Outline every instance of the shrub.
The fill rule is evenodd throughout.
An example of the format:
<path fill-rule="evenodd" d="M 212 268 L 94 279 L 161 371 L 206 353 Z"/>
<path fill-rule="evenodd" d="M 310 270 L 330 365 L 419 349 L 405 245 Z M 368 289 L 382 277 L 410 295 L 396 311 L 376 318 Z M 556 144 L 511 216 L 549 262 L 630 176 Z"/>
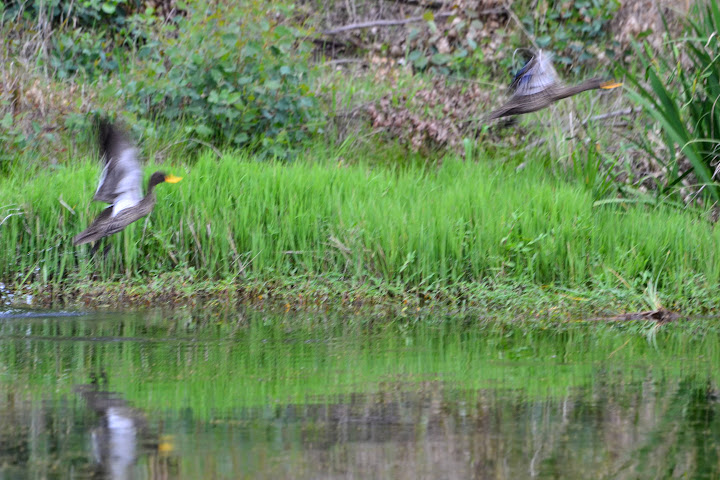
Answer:
<path fill-rule="evenodd" d="M 37 36 L 43 44 L 38 50 L 46 53 L 45 60 L 59 78 L 66 78 L 81 72 L 88 74 L 92 78 L 99 73 L 117 70 L 118 64 L 114 50 L 117 45 L 134 41 L 143 36 L 143 31 L 136 26 L 142 25 L 145 15 L 142 0 L 81 0 L 74 2 L 67 2 L 59 0 L 11 0 L 0 7 L 3 23 L 13 22 L 24 26 L 26 36 Z M 152 9 L 147 13 L 152 15 Z"/>
<path fill-rule="evenodd" d="M 153 119 L 186 124 L 187 133 L 214 142 L 236 146 L 255 146 L 274 156 L 287 157 L 294 147 L 320 128 L 319 110 L 311 86 L 312 72 L 308 65 L 311 46 L 304 40 L 305 32 L 299 27 L 283 24 L 283 9 L 267 16 L 268 7 L 261 1 L 241 6 L 227 5 L 211 13 L 189 7 L 187 16 L 181 19 L 167 31 L 143 45 L 137 53 L 141 64 L 125 84 L 123 92 L 129 110 L 140 116 L 149 116 Z"/>

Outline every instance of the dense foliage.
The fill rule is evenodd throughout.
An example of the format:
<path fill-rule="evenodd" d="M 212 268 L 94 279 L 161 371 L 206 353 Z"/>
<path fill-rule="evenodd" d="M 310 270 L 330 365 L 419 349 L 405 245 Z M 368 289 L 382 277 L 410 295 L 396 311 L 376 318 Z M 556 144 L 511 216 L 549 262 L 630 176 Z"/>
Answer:
<path fill-rule="evenodd" d="M 301 28 L 247 14 L 258 12 L 234 6 L 224 9 L 210 14 L 192 9 L 167 32 L 139 48 L 138 55 L 140 62 L 123 89 L 128 109 L 141 117 L 149 114 L 151 118 L 173 123 L 187 120 L 186 133 L 221 144 L 238 146 L 261 145 L 263 150 L 281 158 L 321 127 L 321 120 L 312 88 L 312 74 L 308 59 L 310 47 L 304 40 L 305 33 Z"/>
<path fill-rule="evenodd" d="M 306 41 L 307 31 L 292 20 L 293 6 L 266 6 L 264 2 L 229 3 L 213 8 L 201 1 L 178 2 L 178 9 L 165 9 L 162 15 L 146 1 L 130 0 L 63 2 L 55 1 L 10 2 L 0 9 L 2 27 L 6 35 L 17 40 L 5 46 L 8 63 L 18 57 L 41 64 L 58 80 L 70 80 L 97 90 L 105 84 L 104 93 L 117 101 L 91 104 L 90 108 L 103 112 L 108 106 L 130 113 L 134 124 L 149 130 L 159 123 L 174 131 L 182 124 L 183 134 L 224 146 L 259 148 L 270 156 L 289 157 L 304 140 L 321 130 L 323 120 L 315 94 L 313 67 L 309 60 L 311 45 Z M 17 111 L 12 111 L 13 121 L 6 117 L 0 125 L 0 136 L 20 148 L 33 136 L 32 131 L 18 132 Z M 39 40 L 30 52 L 23 40 L 36 33 Z M 9 107 L 13 100 L 9 99 L 3 104 Z"/>

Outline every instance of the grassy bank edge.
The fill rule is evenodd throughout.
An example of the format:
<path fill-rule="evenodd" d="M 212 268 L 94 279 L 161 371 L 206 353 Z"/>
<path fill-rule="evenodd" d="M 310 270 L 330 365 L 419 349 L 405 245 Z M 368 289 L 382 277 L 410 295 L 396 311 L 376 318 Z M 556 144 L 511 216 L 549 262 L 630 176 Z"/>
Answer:
<path fill-rule="evenodd" d="M 328 276 L 319 278 L 301 277 L 295 278 L 193 281 L 171 274 L 164 274 L 151 279 L 138 277 L 122 281 L 105 281 L 73 280 L 60 284 L 33 283 L 0 291 L 0 302 L 13 306 L 28 306 L 45 308 L 104 309 L 129 308 L 133 309 L 206 307 L 212 309 L 243 306 L 274 311 L 338 311 L 350 314 L 361 313 L 392 317 L 434 315 L 477 314 L 480 319 L 506 321 L 515 318 L 519 321 L 572 321 L 606 319 L 625 313 L 667 309 L 685 316 L 709 314 L 720 309 L 720 299 L 710 291 L 703 291 L 693 298 L 671 303 L 660 293 L 649 288 L 642 291 L 601 287 L 569 288 L 557 285 L 541 285 L 514 282 L 473 284 L 463 283 L 423 290 L 379 283 L 356 283 Z"/>

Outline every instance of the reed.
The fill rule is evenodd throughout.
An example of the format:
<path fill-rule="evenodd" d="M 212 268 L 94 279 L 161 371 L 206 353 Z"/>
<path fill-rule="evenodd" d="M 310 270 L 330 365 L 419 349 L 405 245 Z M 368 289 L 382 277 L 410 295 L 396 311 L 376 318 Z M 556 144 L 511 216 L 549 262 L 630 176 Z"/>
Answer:
<path fill-rule="evenodd" d="M 89 223 L 103 206 L 91 203 L 100 167 L 90 159 L 34 174 L 0 179 L 0 279 L 14 285 L 32 282 L 57 283 L 85 278 L 108 280 L 145 277 L 178 271 L 183 279 L 239 281 L 245 276 L 263 280 L 331 277 L 355 284 L 369 282 L 420 289 L 469 283 L 507 281 L 562 285 L 566 287 L 597 285 L 646 285 L 649 281 L 675 299 L 689 294 L 689 289 L 716 285 L 720 274 L 717 249 L 720 233 L 693 211 L 674 210 L 668 207 L 618 203 L 594 206 L 592 192 L 581 185 L 559 180 L 529 158 L 529 167 L 518 173 L 483 160 L 473 163 L 447 157 L 440 168 L 408 165 L 396 168 L 358 163 L 348 166 L 337 162 L 337 152 L 326 150 L 319 158 L 287 164 L 257 161 L 241 152 L 217 157 L 211 153 L 203 154 L 191 167 L 161 166 L 186 178 L 180 184 L 159 186 L 157 207 L 147 220 L 138 222 L 110 240 L 112 246 L 106 258 L 90 258 L 87 247 L 73 248 L 71 238 Z"/>

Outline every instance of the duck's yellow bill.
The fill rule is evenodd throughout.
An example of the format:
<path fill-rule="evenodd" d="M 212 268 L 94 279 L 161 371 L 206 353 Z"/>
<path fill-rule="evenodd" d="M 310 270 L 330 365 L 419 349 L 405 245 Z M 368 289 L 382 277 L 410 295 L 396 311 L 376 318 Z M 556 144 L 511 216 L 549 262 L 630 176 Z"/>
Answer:
<path fill-rule="evenodd" d="M 599 87 L 602 89 L 613 89 L 622 86 L 623 84 L 618 82 L 612 81 L 607 81 L 609 82 L 605 82 Z"/>
<path fill-rule="evenodd" d="M 165 182 L 170 183 L 177 183 L 181 181 L 182 179 L 182 177 L 178 177 L 173 175 L 166 175 L 165 178 Z"/>

